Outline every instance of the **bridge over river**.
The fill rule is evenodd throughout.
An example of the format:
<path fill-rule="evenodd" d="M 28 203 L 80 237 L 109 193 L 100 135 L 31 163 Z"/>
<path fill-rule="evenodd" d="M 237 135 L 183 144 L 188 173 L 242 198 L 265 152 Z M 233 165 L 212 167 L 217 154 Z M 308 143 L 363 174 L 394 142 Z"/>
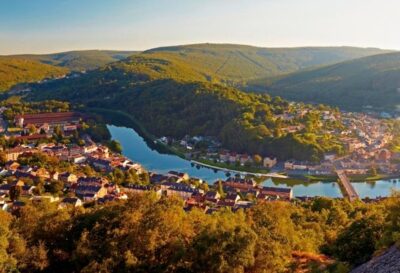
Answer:
<path fill-rule="evenodd" d="M 359 195 L 358 194 L 350 182 L 350 180 L 346 174 L 345 170 L 337 170 L 336 172 L 339 178 L 339 183 L 340 183 L 345 194 L 344 195 L 352 202 L 359 199 Z"/>

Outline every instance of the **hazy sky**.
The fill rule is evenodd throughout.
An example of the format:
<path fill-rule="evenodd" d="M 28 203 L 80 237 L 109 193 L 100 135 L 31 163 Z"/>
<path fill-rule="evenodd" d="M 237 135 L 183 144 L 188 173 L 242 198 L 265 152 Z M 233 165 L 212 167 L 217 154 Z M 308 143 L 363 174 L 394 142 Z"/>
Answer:
<path fill-rule="evenodd" d="M 144 0 L 140 1 L 134 0 L 0 0 L 0 54 L 56 52 L 77 49 L 102 49 L 141 50 L 159 46 L 205 42 L 236 43 L 270 47 L 348 45 L 355 46 L 400 49 L 400 0 Z"/>

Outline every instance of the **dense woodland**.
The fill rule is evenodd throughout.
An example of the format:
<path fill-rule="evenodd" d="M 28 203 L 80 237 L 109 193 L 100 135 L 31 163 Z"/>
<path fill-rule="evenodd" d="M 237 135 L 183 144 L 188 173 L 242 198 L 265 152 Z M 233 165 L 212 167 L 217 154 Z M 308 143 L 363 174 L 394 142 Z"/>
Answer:
<path fill-rule="evenodd" d="M 59 76 L 64 75 L 68 71 L 67 69 L 37 62 L 37 61 L 20 58 L 12 57 L 4 57 L 0 56 L 0 92 L 5 91 L 17 84 L 22 83 L 30 82 L 34 82 L 42 80 L 46 78 L 50 78 Z"/>
<path fill-rule="evenodd" d="M 127 57 L 136 53 L 135 51 L 123 51 L 101 50 L 83 50 L 81 51 L 73 51 L 50 54 L 33 54 L 17 55 L 17 57 L 26 59 L 38 61 L 42 63 L 50 64 L 55 66 L 62 67 L 66 68 L 71 71 L 83 71 L 95 69 L 110 63 L 124 59 Z"/>
<path fill-rule="evenodd" d="M 260 203 L 249 209 L 233 212 L 228 209 L 211 214 L 195 209 L 185 212 L 182 200 L 171 198 L 157 198 L 154 194 L 132 196 L 128 201 L 113 202 L 76 208 L 58 209 L 57 205 L 44 202 L 23 206 L 11 214 L 0 211 L 0 272 L 222 272 L 278 272 L 294 272 L 300 266 L 295 253 L 311 257 L 325 255 L 330 258 L 323 262 L 318 261 L 305 263 L 311 272 L 344 273 L 399 241 L 400 219 L 400 197 L 396 196 L 372 204 L 320 198 L 304 202 L 277 202 Z M 325 106 L 294 105 L 278 97 L 246 93 L 229 86 L 236 79 L 234 85 L 240 84 L 252 74 L 263 76 L 265 71 L 273 75 L 320 64 L 327 56 L 318 51 L 299 63 L 295 56 L 308 50 L 303 49 L 293 55 L 282 52 L 274 57 L 288 64 L 284 71 L 279 70 L 279 62 L 272 63 L 271 51 L 246 48 L 240 52 L 227 46 L 209 50 L 204 45 L 196 47 L 158 49 L 108 65 L 74 79 L 66 79 L 32 86 L 34 91 L 27 98 L 30 102 L 23 102 L 14 97 L 0 103 L 8 108 L 3 115 L 10 121 L 15 114 L 24 113 L 71 110 L 70 103 L 79 110 L 89 111 L 93 108 L 105 108 L 111 111 L 122 111 L 134 117 L 151 135 L 181 137 L 187 134 L 216 136 L 227 148 L 241 152 L 290 158 L 317 160 L 327 151 L 344 152 L 335 138 L 320 132 L 320 112 L 327 109 L 333 112 L 339 111 Z M 20 156 L 19 163 L 43 166 L 50 170 L 82 172 L 87 175 L 97 174 L 90 168 L 77 169 L 75 165 L 60 162 L 51 157 L 39 154 L 31 157 Z M 273 117 L 278 114 L 295 111 L 300 109 L 312 110 L 302 118 L 294 120 L 292 125 L 303 124 L 305 129 L 296 133 L 286 134 L 282 132 L 282 121 Z M 92 120 L 74 139 L 78 144 L 82 135 L 88 132 L 97 141 L 106 140 L 108 136 L 103 123 Z M 112 172 L 108 178 L 117 184 L 130 183 L 147 184 L 147 179 L 128 173 Z M 38 181 L 32 181 L 41 190 L 57 195 L 63 187 L 55 182 L 45 185 Z M 63 143 L 69 140 L 56 132 L 51 141 Z M 331 129 L 342 128 L 339 120 L 325 125 Z M 1 138 L 1 146 L 11 147 L 17 144 Z M 81 64 L 79 57 L 77 62 L 66 62 L 64 66 Z M 110 149 L 119 150 L 117 143 L 110 143 Z M 48 101 L 36 103 L 48 99 L 59 99 L 67 102 Z M 42 62 L 55 61 L 50 57 L 43 57 Z M 348 53 L 336 53 L 348 56 L 355 49 L 347 49 Z M 206 62 L 216 57 L 222 62 Z M 288 62 L 286 58 L 297 61 Z"/>
<path fill-rule="evenodd" d="M 262 90 L 271 94 L 281 96 L 291 100 L 306 102 L 324 103 L 355 111 L 366 110 L 370 108 L 383 111 L 393 111 L 397 110 L 399 101 L 400 71 L 400 53 L 389 53 L 361 58 L 324 67 L 315 69 L 296 72 L 292 74 L 272 79 L 259 79 L 252 82 L 250 86 L 258 86 Z"/>
<path fill-rule="evenodd" d="M 209 215 L 195 209 L 189 212 L 184 212 L 182 201 L 172 198 L 157 199 L 154 194 L 133 196 L 130 200 L 83 208 L 57 209 L 56 205 L 44 203 L 24 206 L 13 215 L 0 211 L 0 267 L 3 272 L 267 272 L 294 272 L 297 261 L 291 257 L 294 251 L 307 253 L 313 255 L 324 253 L 335 258 L 323 266 L 311 263 L 307 265 L 314 272 L 348 272 L 350 268 L 366 261 L 376 252 L 398 241 L 400 201 L 398 197 L 371 204 L 358 203 L 320 198 L 310 202 L 295 204 L 280 202 L 261 203 L 248 210 L 233 212 L 225 210 Z"/>
<path fill-rule="evenodd" d="M 120 69 L 124 73 L 135 73 L 138 80 L 155 76 L 155 78 L 187 80 L 222 84 L 236 87 L 251 91 L 255 90 L 281 96 L 288 99 L 309 102 L 324 103 L 353 110 L 358 110 L 367 105 L 380 109 L 395 110 L 398 84 L 397 78 L 398 53 L 386 54 L 392 51 L 369 48 L 339 47 L 285 48 L 261 48 L 243 45 L 221 44 L 196 44 L 190 45 L 156 48 L 142 52 L 93 50 L 64 52 L 52 54 L 38 55 L 30 54 L 0 57 L 0 91 L 4 91 L 16 84 L 28 82 L 35 82 L 45 78 L 64 74 L 68 71 L 81 71 L 107 67 L 108 64 L 113 63 L 113 69 Z"/>
<path fill-rule="evenodd" d="M 36 91 L 30 95 L 30 99 L 41 100 L 50 98 L 66 100 L 78 104 L 82 103 L 89 107 L 113 109 L 131 114 L 142 126 L 155 136 L 168 136 L 181 138 L 188 134 L 193 136 L 200 135 L 217 137 L 225 147 L 234 151 L 273 156 L 283 159 L 294 158 L 302 160 L 318 160 L 327 151 L 343 152 L 342 147 L 332 135 L 325 134 L 320 131 L 321 121 L 320 111 L 325 110 L 338 111 L 323 106 L 317 107 L 299 104 L 293 105 L 286 101 L 276 97 L 246 93 L 231 87 L 208 83 L 195 81 L 197 75 L 188 73 L 177 62 L 173 65 L 142 56 L 136 56 L 121 62 L 116 63 L 86 74 L 76 79 L 63 80 L 33 87 Z M 285 134 L 282 129 L 283 125 L 282 120 L 274 118 L 279 114 L 294 112 L 302 109 L 312 110 L 309 114 L 286 125 L 305 125 L 305 129 L 296 133 Z M 334 130 L 342 126 L 340 121 L 325 125 L 325 129 L 330 128 Z"/>
<path fill-rule="evenodd" d="M 244 84 L 248 81 L 255 78 L 276 76 L 293 72 L 307 68 L 332 64 L 356 58 L 384 53 L 388 51 L 372 48 L 368 49 L 349 47 L 315 47 L 293 48 L 263 48 L 243 45 L 227 44 L 196 44 L 189 45 L 165 47 L 157 48 L 146 51 L 141 55 L 148 58 L 158 59 L 171 63 L 178 63 L 183 64 L 204 77 L 209 81 L 217 81 L 232 85 L 237 85 Z"/>

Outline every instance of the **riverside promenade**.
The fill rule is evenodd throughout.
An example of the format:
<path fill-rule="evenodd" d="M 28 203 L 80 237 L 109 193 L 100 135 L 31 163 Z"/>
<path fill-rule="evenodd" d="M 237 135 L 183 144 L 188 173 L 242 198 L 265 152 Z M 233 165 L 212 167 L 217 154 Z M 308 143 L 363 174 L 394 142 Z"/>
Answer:
<path fill-rule="evenodd" d="M 236 173 L 243 175 L 253 175 L 259 177 L 282 178 L 288 178 L 288 176 L 279 174 L 277 173 L 258 173 L 248 172 L 231 169 L 224 168 L 207 164 L 198 161 L 192 160 L 191 161 L 191 162 L 197 165 L 203 166 L 208 168 L 213 169 L 219 170 L 227 172 Z"/>

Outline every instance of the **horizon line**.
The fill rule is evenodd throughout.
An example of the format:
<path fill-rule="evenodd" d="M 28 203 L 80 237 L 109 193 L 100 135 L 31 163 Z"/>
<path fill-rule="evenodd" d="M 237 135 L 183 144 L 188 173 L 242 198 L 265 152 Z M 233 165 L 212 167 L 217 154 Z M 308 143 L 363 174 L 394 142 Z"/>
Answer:
<path fill-rule="evenodd" d="M 17 53 L 11 54 L 4 54 L 0 53 L 1 57 L 17 56 L 30 55 L 49 55 L 56 54 L 73 52 L 92 51 L 112 51 L 119 52 L 123 51 L 128 52 L 143 52 L 152 50 L 157 49 L 175 47 L 179 47 L 201 45 L 228 45 L 245 46 L 258 48 L 271 49 L 290 49 L 313 48 L 348 48 L 371 49 L 376 49 L 384 51 L 399 51 L 400 49 L 391 49 L 372 46 L 341 45 L 316 45 L 282 46 L 264 46 L 248 44 L 225 42 L 201 42 L 197 43 L 189 43 L 170 45 L 166 45 L 147 48 L 142 50 L 138 49 L 129 49 L 125 48 L 121 49 L 115 48 L 91 48 L 56 50 L 52 51 L 36 52 Z"/>

